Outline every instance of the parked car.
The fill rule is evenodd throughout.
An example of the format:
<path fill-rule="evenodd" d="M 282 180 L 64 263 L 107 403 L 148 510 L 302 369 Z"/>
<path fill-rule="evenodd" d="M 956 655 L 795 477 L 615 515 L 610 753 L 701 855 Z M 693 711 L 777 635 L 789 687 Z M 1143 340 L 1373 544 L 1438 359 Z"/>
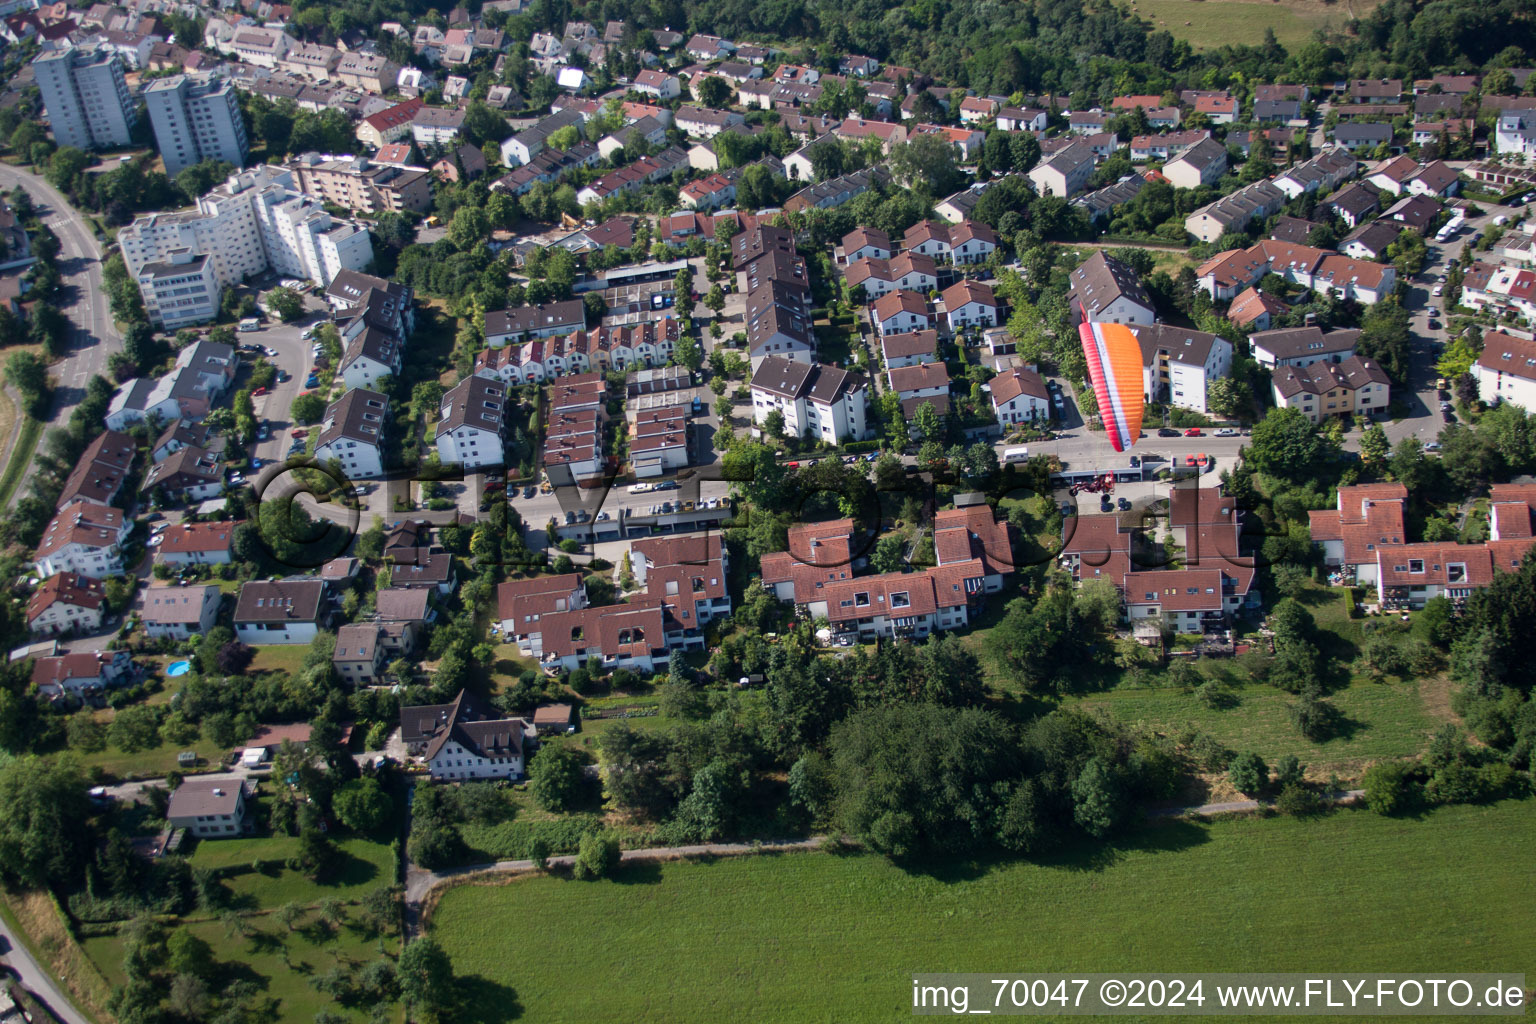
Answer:
<path fill-rule="evenodd" d="M 1191 427 L 1186 430 L 1183 436 L 1188 437 L 1195 438 L 1204 436 L 1201 429 L 1197 427 Z"/>
<path fill-rule="evenodd" d="M 265 386 L 254 389 L 252 392 L 253 397 L 256 397 L 264 395 L 268 393 L 268 389 Z"/>
<path fill-rule="evenodd" d="M 530 485 L 525 487 L 523 491 L 523 496 L 525 499 L 534 497 L 537 492 L 535 487 Z"/>
<path fill-rule="evenodd" d="M 1176 429 L 1166 427 L 1158 429 L 1158 436 L 1166 438 L 1169 437 L 1178 437 L 1183 435 Z"/>
<path fill-rule="evenodd" d="M 1440 452 L 1442 447 L 1440 443 L 1436 441 L 1431 441 L 1426 443 L 1422 446 L 1422 450 L 1427 453 Z"/>
<path fill-rule="evenodd" d="M 1210 459 L 1208 455 L 1204 453 L 1199 453 L 1196 457 L 1197 465 L 1203 469 L 1207 467 L 1210 463 Z"/>
<path fill-rule="evenodd" d="M 654 484 L 653 491 L 661 491 L 679 489 L 680 485 L 675 481 L 664 481 Z"/>
<path fill-rule="evenodd" d="M 1185 465 L 1188 467 L 1195 467 L 1197 464 L 1196 456 L 1192 454 L 1185 457 Z"/>
<path fill-rule="evenodd" d="M 307 427 L 296 427 L 291 430 L 291 436 L 296 439 L 306 438 L 309 432 Z"/>
<path fill-rule="evenodd" d="M 1238 431 L 1233 428 L 1222 428 L 1215 432 L 1215 437 L 1234 437 L 1238 436 Z"/>
<path fill-rule="evenodd" d="M 1131 510 L 1132 506 L 1130 501 L 1124 497 L 1120 497 L 1117 501 L 1117 506 L 1120 511 L 1127 511 Z"/>

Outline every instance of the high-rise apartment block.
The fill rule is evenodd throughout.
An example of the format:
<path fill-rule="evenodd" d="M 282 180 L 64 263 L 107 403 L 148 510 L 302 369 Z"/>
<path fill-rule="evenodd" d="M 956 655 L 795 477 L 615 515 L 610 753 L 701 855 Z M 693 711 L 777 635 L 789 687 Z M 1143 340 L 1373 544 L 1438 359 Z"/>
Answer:
<path fill-rule="evenodd" d="M 302 194 L 291 170 L 262 165 L 236 174 L 199 199 L 196 210 L 143 215 L 119 232 L 118 241 L 129 270 L 137 278 L 146 263 L 166 260 L 179 251 L 209 255 L 220 289 L 271 269 L 283 276 L 307 279 L 324 287 L 342 269 L 363 270 L 373 261 L 369 230 L 352 221 L 333 218 L 316 199 Z"/>
<path fill-rule="evenodd" d="M 137 109 L 125 81 L 122 58 L 110 50 L 89 45 L 44 53 L 33 62 L 36 79 L 57 145 L 89 149 L 128 146 L 131 142 L 131 130 L 137 119 Z"/>
<path fill-rule="evenodd" d="M 244 165 L 248 152 L 248 138 L 240 111 L 236 90 L 230 82 L 216 75 L 195 76 L 182 74 L 152 82 L 144 92 L 149 116 L 167 174 L 173 177 L 185 168 L 207 160 L 225 161 L 238 168 Z"/>

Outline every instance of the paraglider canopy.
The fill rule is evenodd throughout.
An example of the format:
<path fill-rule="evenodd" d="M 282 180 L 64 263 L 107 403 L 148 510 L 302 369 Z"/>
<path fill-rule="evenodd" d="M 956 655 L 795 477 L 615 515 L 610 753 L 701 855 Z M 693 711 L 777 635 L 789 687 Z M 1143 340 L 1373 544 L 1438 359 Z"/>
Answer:
<path fill-rule="evenodd" d="M 1111 443 L 1116 451 L 1126 451 L 1136 443 L 1140 431 L 1144 407 L 1142 372 L 1143 366 L 1140 344 L 1127 325 L 1092 322 L 1084 307 L 1079 332 L 1097 405 Z"/>

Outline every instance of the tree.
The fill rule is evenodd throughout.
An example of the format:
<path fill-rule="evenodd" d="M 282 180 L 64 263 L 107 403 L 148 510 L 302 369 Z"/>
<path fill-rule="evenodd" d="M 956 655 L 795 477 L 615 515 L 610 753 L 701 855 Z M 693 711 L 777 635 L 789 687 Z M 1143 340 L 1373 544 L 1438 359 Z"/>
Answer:
<path fill-rule="evenodd" d="M 183 928 L 172 934 L 167 943 L 167 966 L 173 973 L 190 975 L 206 980 L 216 970 L 217 966 L 211 945 L 187 929 Z"/>
<path fill-rule="evenodd" d="M 725 79 L 715 75 L 705 75 L 695 88 L 697 97 L 700 103 L 707 107 L 722 108 L 729 105 L 734 95 L 733 90 Z"/>
<path fill-rule="evenodd" d="M 1288 563 L 1275 566 L 1273 573 L 1276 590 L 1286 597 L 1294 598 L 1307 588 L 1311 581 L 1311 576 L 1305 568 Z"/>
<path fill-rule="evenodd" d="M 1260 756 L 1253 752 L 1239 753 L 1232 761 L 1228 770 L 1229 781 L 1240 792 L 1251 795 L 1260 793 L 1267 787 L 1269 780 L 1268 767 Z"/>
<path fill-rule="evenodd" d="M 911 186 L 924 189 L 930 197 L 949 196 L 964 181 L 957 165 L 955 147 L 942 136 L 925 134 L 915 137 L 893 149 L 889 158 L 890 168 L 898 179 Z"/>
<path fill-rule="evenodd" d="M 1333 453 L 1316 428 L 1298 408 L 1272 410 L 1254 427 L 1246 458 L 1256 471 L 1292 480 L 1300 480 L 1314 477 L 1319 464 Z"/>
<path fill-rule="evenodd" d="M 579 880 L 595 880 L 610 875 L 621 861 L 618 838 L 610 833 L 590 832 L 582 836 L 573 868 L 573 876 Z"/>
<path fill-rule="evenodd" d="M 916 409 L 913 420 L 917 428 L 919 437 L 925 441 L 933 441 L 941 437 L 942 431 L 942 424 L 933 402 L 924 400 Z"/>
<path fill-rule="evenodd" d="M 1382 761 L 1373 765 L 1363 774 L 1362 785 L 1366 805 L 1376 813 L 1387 816 L 1398 814 L 1410 809 L 1416 803 L 1415 794 L 1417 787 L 1417 765 L 1410 761 Z"/>
<path fill-rule="evenodd" d="M 49 395 L 47 369 L 43 361 L 33 352 L 15 352 L 7 359 L 5 370 L 6 381 L 21 395 L 29 414 L 35 417 L 46 415 L 45 406 Z"/>
<path fill-rule="evenodd" d="M 159 711 L 154 707 L 147 705 L 137 705 L 118 709 L 108 729 L 108 735 L 112 744 L 125 753 L 132 753 L 157 746 L 159 742 Z"/>
<path fill-rule="evenodd" d="M 1123 783 L 1116 768 L 1103 758 L 1097 756 L 1090 759 L 1072 785 L 1071 792 L 1074 803 L 1073 818 L 1075 823 L 1091 836 L 1101 837 L 1109 833 L 1123 816 L 1125 804 Z"/>
<path fill-rule="evenodd" d="M 702 348 L 697 339 L 688 333 L 680 335 L 674 345 L 673 357 L 677 364 L 695 373 L 702 367 L 704 359 Z"/>
<path fill-rule="evenodd" d="M 454 974 L 450 958 L 431 937 L 423 937 L 412 941 L 401 951 L 396 970 L 400 995 L 407 1007 L 408 1020 L 419 1013 L 420 1019 L 431 1022 L 450 1017 L 455 1000 Z"/>
<path fill-rule="evenodd" d="M 1372 422 L 1363 433 L 1361 441 L 1361 456 L 1364 463 L 1377 469 L 1384 467 L 1390 454 L 1390 443 L 1380 422 Z"/>
<path fill-rule="evenodd" d="M 376 780 L 371 778 L 359 778 L 346 783 L 337 790 L 333 797 L 333 808 L 338 819 L 349 828 L 358 832 L 371 832 L 380 827 L 388 820 L 392 809 L 390 799 Z"/>
<path fill-rule="evenodd" d="M 558 813 L 570 810 L 579 802 L 586 788 L 586 781 L 582 756 L 573 747 L 562 745 L 546 745 L 531 761 L 528 770 L 530 788 L 535 798 L 545 810 Z"/>
<path fill-rule="evenodd" d="M 491 232 L 490 218 L 483 207 L 466 205 L 460 207 L 454 214 L 449 230 L 449 239 L 459 250 L 467 252 L 485 240 Z"/>
<path fill-rule="evenodd" d="M 324 417 L 326 406 L 324 399 L 317 392 L 309 392 L 296 397 L 291 404 L 290 411 L 296 423 L 304 425 L 317 423 Z"/>
<path fill-rule="evenodd" d="M 1245 391 L 1238 382 L 1230 377 L 1221 377 L 1212 381 L 1208 389 L 1208 402 L 1212 411 L 1221 417 L 1237 417 L 1247 409 L 1251 401 L 1251 393 Z"/>
<path fill-rule="evenodd" d="M 870 560 L 871 567 L 878 573 L 891 573 L 903 571 L 907 566 L 905 554 L 908 542 L 904 537 L 898 534 L 882 536 L 877 542 Z"/>
<path fill-rule="evenodd" d="M 67 757 L 51 761 L 29 756 L 13 760 L 0 769 L 0 874 L 30 886 L 71 884 L 90 853 L 88 782 L 76 763 Z"/>
<path fill-rule="evenodd" d="M 268 309 L 283 322 L 289 322 L 298 318 L 303 313 L 303 305 L 302 298 L 293 289 L 281 286 L 271 289 L 266 295 Z"/>

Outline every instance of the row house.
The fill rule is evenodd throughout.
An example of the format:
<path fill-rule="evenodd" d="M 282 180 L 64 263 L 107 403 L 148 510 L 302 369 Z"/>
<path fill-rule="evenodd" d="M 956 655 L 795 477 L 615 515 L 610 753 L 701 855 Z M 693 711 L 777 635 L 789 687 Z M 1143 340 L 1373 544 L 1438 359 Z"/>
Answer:
<path fill-rule="evenodd" d="M 903 247 L 910 252 L 917 252 L 939 261 L 961 265 L 981 263 L 998 247 L 998 238 L 990 226 L 980 222 L 964 220 L 957 224 L 924 220 L 910 227 L 903 236 Z"/>
<path fill-rule="evenodd" d="M 516 167 L 491 185 L 491 191 L 504 191 L 516 196 L 526 194 L 537 182 L 552 184 L 578 169 L 594 167 L 599 163 L 602 155 L 599 149 L 594 144 L 582 142 L 565 151 L 549 148 L 542 150 L 529 161 Z"/>
<path fill-rule="evenodd" d="M 585 328 L 586 313 L 584 303 L 578 299 L 524 306 L 509 310 L 489 312 L 485 314 L 485 334 L 487 345 L 494 348 L 535 339 L 568 334 Z"/>
<path fill-rule="evenodd" d="M 1096 166 L 1096 157 L 1091 145 L 1082 141 L 1077 141 L 1060 150 L 1031 169 L 1028 176 L 1037 193 L 1044 196 L 1057 196 L 1063 198 L 1070 198 L 1086 186 Z"/>
<path fill-rule="evenodd" d="M 845 273 L 846 284 L 850 290 L 862 288 L 867 299 L 874 300 L 892 291 L 907 290 L 925 294 L 936 288 L 938 268 L 932 257 L 911 251 L 907 251 L 888 260 L 874 257 L 857 261 L 848 267 Z"/>
<path fill-rule="evenodd" d="M 865 259 L 875 259 L 888 260 L 896 253 L 890 238 L 886 232 L 871 228 L 858 227 L 843 237 L 840 248 L 841 252 L 839 262 L 848 266 Z"/>
<path fill-rule="evenodd" d="M 1296 328 L 1281 328 L 1255 332 L 1249 338 L 1252 356 L 1259 365 L 1271 369 L 1286 367 L 1304 368 L 1318 362 L 1341 362 L 1355 354 L 1360 334 L 1359 329 L 1338 329 L 1326 331 L 1315 325 Z"/>
<path fill-rule="evenodd" d="M 188 446 L 179 450 L 165 459 L 150 466 L 143 482 L 143 491 L 175 503 L 188 503 L 204 501 L 223 493 L 224 479 L 223 467 L 219 455 L 194 446 Z"/>
<path fill-rule="evenodd" d="M 870 307 L 872 319 L 880 335 L 930 330 L 935 328 L 935 318 L 925 299 L 909 291 L 893 291 L 880 298 Z"/>
<path fill-rule="evenodd" d="M 993 377 L 985 387 L 989 389 L 994 415 L 1005 432 L 1013 425 L 1047 420 L 1051 414 L 1051 399 L 1044 381 L 1035 369 L 1016 366 Z"/>
<path fill-rule="evenodd" d="M 1249 185 L 1192 212 L 1185 220 L 1185 230 L 1201 242 L 1214 242 L 1227 232 L 1242 232 L 1253 220 L 1266 218 L 1281 210 L 1288 198 L 1287 194 L 1268 179 Z"/>
<path fill-rule="evenodd" d="M 708 534 L 649 538 L 632 542 L 629 553 L 631 569 L 638 587 L 645 592 L 644 600 L 658 604 L 666 609 L 668 621 L 667 638 L 669 648 L 698 649 L 704 645 L 703 626 L 731 615 L 732 606 L 727 586 L 729 563 L 728 551 L 717 531 Z"/>
<path fill-rule="evenodd" d="M 138 422 L 159 420 L 164 423 L 177 420 L 200 421 L 233 383 L 238 363 L 232 347 L 204 339 L 182 349 L 172 370 L 159 380 L 144 378 L 133 379 L 120 386 L 110 402 L 105 420 L 109 430 L 120 431 Z"/>
<path fill-rule="evenodd" d="M 688 167 L 687 151 L 679 147 L 671 147 L 657 154 L 645 156 L 624 167 L 604 175 L 578 191 L 577 198 L 582 204 L 602 202 L 612 196 L 660 182 Z"/>
<path fill-rule="evenodd" d="M 1320 360 L 1302 368 L 1287 366 L 1272 370 L 1272 388 L 1276 408 L 1298 408 L 1312 423 L 1320 423 L 1333 416 L 1361 416 L 1369 419 L 1386 411 L 1390 398 L 1390 380 L 1377 362 L 1355 355 L 1338 362 Z"/>
<path fill-rule="evenodd" d="M 1311 543 L 1319 549 L 1323 565 L 1338 571 L 1348 585 L 1373 586 L 1377 580 L 1377 550 L 1386 546 L 1403 544 L 1406 536 L 1406 506 L 1408 495 L 1406 487 L 1399 483 L 1380 483 L 1338 487 L 1335 508 L 1309 511 L 1309 531 Z"/>
<path fill-rule="evenodd" d="M 688 443 L 689 414 L 683 407 L 667 407 L 640 410 L 635 416 L 630 430 L 627 448 L 630 463 L 636 479 L 647 479 L 661 476 L 668 472 L 686 467 L 690 462 Z"/>
<path fill-rule="evenodd" d="M 678 321 L 668 319 L 618 327 L 601 327 L 593 331 L 577 331 L 560 338 L 539 339 L 516 346 L 484 349 L 476 355 L 474 370 L 476 374 L 511 385 L 534 384 L 565 375 L 664 365 L 670 357 L 679 336 Z"/>
<path fill-rule="evenodd" d="M 997 326 L 1000 319 L 1000 306 L 990 285 L 970 280 L 960 280 L 943 291 L 940 298 L 945 308 L 945 317 L 951 333 L 958 333 L 968 328 Z"/>
<path fill-rule="evenodd" d="M 131 529 L 131 522 L 116 508 L 87 501 L 79 501 L 58 512 L 46 527 L 35 553 L 35 564 L 39 577 L 48 577 L 60 573 L 71 573 L 96 578 L 118 575 L 123 571 L 122 545 Z"/>
<path fill-rule="evenodd" d="M 1420 610 L 1430 600 L 1443 596 L 1459 610 L 1475 591 L 1491 586 L 1499 572 L 1518 573 L 1534 544 L 1530 537 L 1486 542 L 1481 544 L 1419 543 L 1384 546 L 1377 550 L 1376 597 L 1383 611 Z"/>
<path fill-rule="evenodd" d="M 528 163 L 547 148 L 549 137 L 564 128 L 574 126 L 579 128 L 586 120 L 581 113 L 569 107 L 543 118 L 533 125 L 500 143 L 503 165 L 514 169 Z"/>
<path fill-rule="evenodd" d="M 1227 171 L 1227 157 L 1225 147 L 1213 139 L 1207 138 L 1184 150 L 1176 157 L 1168 161 L 1162 168 L 1163 177 L 1176 188 L 1192 189 L 1215 184 Z"/>
<path fill-rule="evenodd" d="M 882 364 L 888 369 L 892 369 L 937 361 L 938 336 L 935 330 L 922 330 L 912 332 L 887 334 L 880 338 Z"/>

